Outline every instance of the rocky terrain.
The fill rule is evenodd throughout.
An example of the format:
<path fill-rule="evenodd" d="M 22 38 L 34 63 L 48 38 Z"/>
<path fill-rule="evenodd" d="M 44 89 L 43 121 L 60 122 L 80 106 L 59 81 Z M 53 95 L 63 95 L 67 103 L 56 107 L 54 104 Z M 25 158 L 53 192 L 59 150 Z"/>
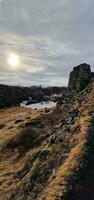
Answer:
<path fill-rule="evenodd" d="M 1 110 L 0 115 L 0 176 L 0 200 L 94 200 L 94 81 L 93 74 L 90 69 L 90 65 L 83 64 L 74 68 L 70 75 L 68 88 L 69 90 L 58 103 L 55 109 L 52 109 L 47 112 L 41 111 L 32 111 L 31 109 L 15 107 Z"/>

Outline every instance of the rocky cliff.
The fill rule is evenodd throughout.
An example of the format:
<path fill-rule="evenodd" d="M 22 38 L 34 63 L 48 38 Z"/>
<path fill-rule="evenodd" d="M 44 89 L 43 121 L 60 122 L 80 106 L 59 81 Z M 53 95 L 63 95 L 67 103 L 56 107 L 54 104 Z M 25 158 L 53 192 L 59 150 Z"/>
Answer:
<path fill-rule="evenodd" d="M 68 83 L 69 90 L 73 91 L 78 92 L 84 89 L 88 83 L 89 83 L 91 78 L 92 78 L 93 74 L 91 72 L 90 65 L 89 65 L 85 63 L 84 64 L 80 64 L 79 66 L 74 67 L 72 72 L 70 73 L 69 80 L 69 85 Z"/>
<path fill-rule="evenodd" d="M 0 200 L 94 200 L 94 80 L 90 78 L 91 74 L 89 66 L 85 67 L 86 71 L 88 71 L 87 76 L 84 75 L 84 78 L 88 79 L 88 83 L 86 82 L 85 88 L 76 94 L 66 101 L 62 105 L 58 105 L 55 109 L 49 113 L 45 114 L 41 112 L 32 117 L 33 111 L 28 109 L 22 108 L 13 108 L 5 110 L 0 113 L 0 121 L 1 125 L 0 134 L 0 161 L 1 159 L 0 168 Z M 80 86 L 80 77 L 83 79 L 81 70 L 83 66 L 79 66 L 74 70 L 80 71 L 75 74 L 80 74 L 81 76 L 77 76 Z M 77 83 L 75 81 L 75 85 L 79 88 Z M 74 81 L 75 75 L 72 80 L 70 81 Z"/>

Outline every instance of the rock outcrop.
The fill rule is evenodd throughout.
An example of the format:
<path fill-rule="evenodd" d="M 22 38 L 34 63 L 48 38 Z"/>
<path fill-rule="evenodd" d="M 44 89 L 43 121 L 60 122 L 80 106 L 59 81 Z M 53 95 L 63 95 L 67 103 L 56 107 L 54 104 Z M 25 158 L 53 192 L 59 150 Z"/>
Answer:
<path fill-rule="evenodd" d="M 85 63 L 82 64 L 77 66 L 73 68 L 73 70 L 70 74 L 68 87 L 69 89 L 70 90 L 74 92 L 78 92 L 83 90 L 90 81 L 91 77 L 92 77 L 92 73 L 90 67 L 91 66 Z"/>

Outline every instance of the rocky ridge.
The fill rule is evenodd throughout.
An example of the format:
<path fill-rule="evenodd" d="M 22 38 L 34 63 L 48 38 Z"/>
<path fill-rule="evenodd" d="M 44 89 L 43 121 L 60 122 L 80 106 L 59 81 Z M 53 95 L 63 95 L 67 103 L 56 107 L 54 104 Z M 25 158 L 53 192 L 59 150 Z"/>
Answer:
<path fill-rule="evenodd" d="M 69 90 L 73 91 L 78 92 L 84 89 L 88 83 L 89 83 L 91 78 L 93 77 L 93 73 L 91 72 L 90 65 L 89 65 L 85 63 L 81 64 L 73 68 L 73 71 L 70 73 L 69 82 L 68 86 Z"/>

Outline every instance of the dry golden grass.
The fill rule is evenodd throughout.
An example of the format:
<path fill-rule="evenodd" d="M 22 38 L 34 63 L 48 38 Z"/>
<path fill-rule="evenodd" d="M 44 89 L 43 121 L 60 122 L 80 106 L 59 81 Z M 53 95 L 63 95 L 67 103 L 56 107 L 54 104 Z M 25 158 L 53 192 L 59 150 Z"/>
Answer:
<path fill-rule="evenodd" d="M 0 123 L 6 125 L 0 131 L 0 145 L 1 149 L 0 158 L 1 161 L 0 166 L 0 200 L 56 200 L 61 198 L 65 199 L 66 194 L 73 190 L 74 184 L 75 186 L 75 190 L 79 192 L 82 188 L 81 182 L 78 182 L 75 184 L 75 177 L 80 174 L 80 172 L 84 166 L 84 158 L 87 151 L 87 147 L 88 139 L 91 135 L 91 125 L 90 121 L 94 114 L 94 86 L 91 86 L 89 90 L 83 96 L 83 102 L 80 96 L 73 102 L 71 102 L 66 106 L 57 107 L 54 111 L 44 114 L 44 112 L 23 108 L 15 107 L 5 110 L 0 113 Z M 22 143 L 23 138 L 21 132 L 24 127 L 26 123 L 32 121 L 33 119 L 37 120 L 38 119 L 43 123 L 43 127 L 33 127 L 36 132 L 42 139 L 38 146 L 35 142 L 36 145 L 32 147 L 32 144 L 29 149 L 26 147 L 26 152 L 22 155 L 18 147 L 11 149 L 5 148 L 4 144 L 12 139 L 17 142 L 17 145 L 21 146 L 21 150 L 24 151 L 25 147 L 23 141 Z M 80 115 L 76 117 L 74 123 L 69 125 L 70 127 L 69 131 L 64 131 L 61 121 L 65 123 L 71 111 L 76 110 L 74 109 L 79 109 Z M 51 143 L 51 137 L 55 138 L 53 143 Z M 29 133 L 30 137 L 28 143 L 32 139 Z M 17 141 L 20 137 L 20 143 Z"/>
<path fill-rule="evenodd" d="M 67 191 L 69 186 L 70 187 L 72 187 L 68 185 L 69 183 L 68 184 L 69 177 L 73 175 L 74 171 L 78 171 L 80 168 L 81 167 L 79 161 L 79 157 L 81 160 L 81 156 L 83 158 L 84 153 L 85 155 L 85 145 L 87 141 L 86 139 L 87 137 L 89 122 L 89 118 L 87 121 L 86 116 L 84 120 L 84 118 L 80 120 L 81 122 L 81 128 L 80 132 L 77 137 L 78 137 L 78 143 L 71 151 L 68 158 L 66 159 L 64 163 L 58 170 L 55 175 L 57 177 L 53 180 L 51 180 L 51 181 L 47 186 L 47 190 L 45 192 L 45 198 L 43 197 L 40 198 L 40 200 L 44 199 L 47 200 L 54 200 L 62 196 L 63 199 L 63 197 Z"/>

